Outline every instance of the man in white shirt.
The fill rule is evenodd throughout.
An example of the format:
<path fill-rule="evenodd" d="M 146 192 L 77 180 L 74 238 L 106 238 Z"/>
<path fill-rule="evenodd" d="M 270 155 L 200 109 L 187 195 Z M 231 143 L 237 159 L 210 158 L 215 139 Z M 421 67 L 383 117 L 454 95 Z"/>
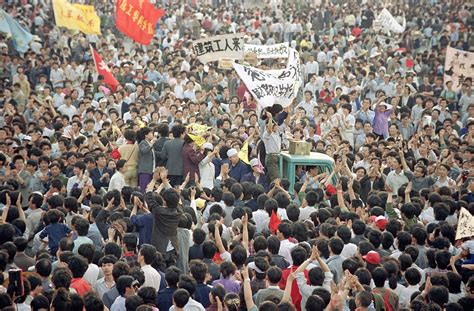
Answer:
<path fill-rule="evenodd" d="M 126 171 L 125 165 L 127 160 L 121 159 L 117 161 L 116 166 L 116 171 L 113 176 L 112 176 L 109 184 L 108 191 L 116 190 L 121 191 L 123 187 L 127 185 L 124 178 L 124 174 Z"/>
<path fill-rule="evenodd" d="M 313 111 L 313 108 L 318 104 L 312 100 L 313 96 L 312 92 L 310 91 L 305 91 L 304 93 L 305 99 L 298 104 L 296 108 L 301 107 L 305 109 L 306 113 L 307 116 L 312 115 Z"/>
<path fill-rule="evenodd" d="M 73 117 L 77 112 L 76 106 L 75 108 L 72 104 L 72 100 L 70 95 L 66 95 L 64 98 L 64 104 L 61 105 L 58 109 L 58 110 L 62 115 L 66 115 L 68 116 L 71 121 Z"/>
<path fill-rule="evenodd" d="M 288 240 L 291 236 L 292 231 L 292 227 L 290 223 L 286 222 L 282 223 L 280 223 L 279 227 L 278 225 L 277 236 L 280 241 L 280 248 L 278 254 L 282 256 L 292 265 L 293 263 L 291 255 L 291 251 L 296 245 L 297 244 L 291 242 Z"/>
<path fill-rule="evenodd" d="M 308 81 L 310 79 L 311 75 L 318 75 L 319 73 L 319 65 L 317 61 L 316 63 L 314 56 L 312 55 L 310 55 L 309 60 L 304 66 L 304 70 L 306 77 L 306 81 Z"/>
<path fill-rule="evenodd" d="M 161 276 L 151 265 L 156 259 L 156 249 L 153 245 L 143 244 L 138 255 L 138 261 L 140 265 L 145 277 L 145 281 L 142 287 L 148 286 L 153 287 L 157 292 L 160 288 Z"/>
<path fill-rule="evenodd" d="M 399 303 L 400 309 L 408 309 L 410 305 L 411 297 L 414 292 L 419 291 L 419 284 L 421 280 L 421 273 L 415 268 L 411 268 L 407 269 L 404 276 L 406 281 L 407 281 L 408 285 L 407 287 L 402 289 L 400 294 Z"/>
<path fill-rule="evenodd" d="M 139 282 L 132 277 L 128 275 L 123 275 L 118 278 L 116 283 L 116 287 L 119 295 L 115 300 L 111 306 L 109 311 L 126 311 L 125 302 L 128 297 L 135 295 L 135 291 L 139 286 Z"/>
<path fill-rule="evenodd" d="M 50 80 L 53 86 L 53 87 L 57 87 L 58 85 L 62 85 L 65 79 L 65 76 L 63 71 L 60 67 L 59 69 L 59 65 L 57 62 L 53 62 L 52 67 L 50 73 Z"/>

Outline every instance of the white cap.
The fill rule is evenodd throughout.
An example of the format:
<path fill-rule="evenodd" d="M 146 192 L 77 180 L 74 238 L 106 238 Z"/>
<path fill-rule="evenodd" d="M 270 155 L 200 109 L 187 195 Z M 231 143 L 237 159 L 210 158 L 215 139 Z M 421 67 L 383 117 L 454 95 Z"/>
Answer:
<path fill-rule="evenodd" d="M 249 268 L 257 272 L 258 273 L 265 273 L 265 271 L 263 271 L 256 266 L 255 262 L 252 262 L 248 264 L 248 268 Z"/>
<path fill-rule="evenodd" d="M 250 160 L 250 166 L 253 166 L 251 167 L 259 165 L 259 162 L 257 158 L 253 158 L 255 159 Z"/>
<path fill-rule="evenodd" d="M 229 158 L 233 156 L 236 156 L 238 153 L 236 149 L 232 148 L 233 149 L 229 149 L 227 152 L 227 155 Z"/>
<path fill-rule="evenodd" d="M 204 143 L 202 147 L 204 148 L 202 149 L 207 149 L 212 150 L 214 149 L 212 144 L 208 142 Z"/>

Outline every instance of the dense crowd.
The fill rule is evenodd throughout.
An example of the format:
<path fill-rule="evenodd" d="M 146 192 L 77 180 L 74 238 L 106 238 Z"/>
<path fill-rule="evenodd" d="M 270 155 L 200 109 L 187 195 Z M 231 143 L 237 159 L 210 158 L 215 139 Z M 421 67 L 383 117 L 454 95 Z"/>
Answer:
<path fill-rule="evenodd" d="M 134 43 L 115 28 L 114 1 L 91 1 L 100 17 L 102 35 L 88 35 L 56 27 L 50 1 L 1 1 L 2 7 L 36 36 L 26 54 L 17 53 L 11 39 L 0 34 L 0 210 L 0 310 L 110 311 L 281 310 L 386 310 L 472 310 L 474 303 L 474 105 L 472 78 L 464 77 L 459 90 L 443 80 L 446 47 L 474 52 L 474 7 L 467 1 L 401 0 L 385 3 L 396 19 L 407 23 L 402 35 L 373 30 L 373 22 L 383 6 L 380 1 L 293 1 L 271 0 L 261 8 L 245 9 L 247 1 L 188 1 L 183 5 L 164 1 L 165 16 L 159 21 L 154 39 L 148 47 Z M 193 53 L 192 41 L 204 37 L 244 31 L 248 44 L 267 45 L 284 42 L 299 51 L 304 79 L 300 92 L 290 107 L 274 106 L 261 109 L 235 71 L 218 68 L 217 62 L 202 64 Z M 316 166 L 297 166 L 295 180 L 280 175 L 279 155 L 294 140 L 310 142 L 312 151 L 327 154 L 335 161 L 331 172 Z M 114 91 L 96 71 L 89 44 L 98 51 L 120 84 Z M 287 60 L 265 59 L 254 65 L 262 69 L 281 68 Z M 462 209 L 470 221 L 458 227 Z"/>

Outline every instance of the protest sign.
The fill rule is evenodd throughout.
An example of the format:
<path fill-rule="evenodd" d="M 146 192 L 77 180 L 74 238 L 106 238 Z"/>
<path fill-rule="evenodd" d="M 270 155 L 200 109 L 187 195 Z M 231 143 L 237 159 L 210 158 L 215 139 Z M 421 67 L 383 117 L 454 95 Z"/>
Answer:
<path fill-rule="evenodd" d="M 239 60 L 244 58 L 244 35 L 240 33 L 238 34 L 229 34 L 200 39 L 193 42 L 193 48 L 194 52 L 199 60 L 204 63 L 215 61 L 217 61 L 221 58 L 233 59 L 237 59 Z"/>
<path fill-rule="evenodd" d="M 267 45 L 255 45 L 245 44 L 244 47 L 245 53 L 255 53 L 259 59 L 276 58 L 287 58 L 289 50 L 289 45 L 287 42 L 285 43 L 271 45 L 265 46 Z"/>
<path fill-rule="evenodd" d="M 270 107 L 275 104 L 279 104 L 285 107 L 289 106 L 297 95 L 300 88 L 303 82 L 299 54 L 296 50 L 290 48 L 288 65 L 285 69 L 266 71 L 257 68 L 241 65 L 234 62 L 234 68 L 247 87 L 249 91 L 256 100 L 260 108 Z"/>
<path fill-rule="evenodd" d="M 246 9 L 265 8 L 266 6 L 266 1 L 264 0 L 243 0 L 243 7 Z"/>
<path fill-rule="evenodd" d="M 86 34 L 101 34 L 100 27 L 100 19 L 95 10 L 94 6 L 90 5 L 84 5 L 76 3 L 70 3 L 65 0 L 53 0 L 53 7 L 56 24 L 59 27 L 64 27 L 69 29 L 81 31 Z"/>
<path fill-rule="evenodd" d="M 396 33 L 402 33 L 404 32 L 406 27 L 405 22 L 405 17 L 403 20 L 403 25 L 400 25 L 400 24 L 392 15 L 385 7 L 376 19 L 373 24 L 373 26 L 375 30 L 382 29 Z"/>
<path fill-rule="evenodd" d="M 464 208 L 461 208 L 458 221 L 455 240 L 456 239 L 457 240 L 462 238 L 474 236 L 474 216 L 472 216 L 468 210 Z"/>
<path fill-rule="evenodd" d="M 234 60 L 232 59 L 224 58 L 220 58 L 218 64 L 218 69 L 229 70 L 231 70 L 233 67 Z"/>
<path fill-rule="evenodd" d="M 460 50 L 449 47 L 447 47 L 446 54 L 444 70 L 444 82 L 453 81 L 453 90 L 459 90 L 461 87 L 463 82 L 466 78 L 470 78 L 474 79 L 474 53 Z"/>

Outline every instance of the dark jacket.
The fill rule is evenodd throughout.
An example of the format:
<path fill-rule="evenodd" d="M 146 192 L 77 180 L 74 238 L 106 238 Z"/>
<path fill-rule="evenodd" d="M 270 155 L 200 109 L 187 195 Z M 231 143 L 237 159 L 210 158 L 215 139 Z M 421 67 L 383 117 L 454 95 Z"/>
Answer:
<path fill-rule="evenodd" d="M 93 185 L 98 192 L 102 187 L 108 187 L 110 180 L 111 176 L 112 178 L 113 172 L 105 166 L 102 172 L 102 174 L 97 167 L 90 171 L 90 178 L 92 179 Z M 101 182 L 101 177 L 106 173 L 110 174 L 108 178 L 104 178 Z"/>
<path fill-rule="evenodd" d="M 161 153 L 163 149 L 164 145 L 169 139 L 166 137 L 159 137 L 155 143 L 154 142 L 153 148 L 155 152 L 155 167 L 164 167 L 166 164 L 166 159 L 164 159 L 161 157 Z"/>
<path fill-rule="evenodd" d="M 183 162 L 181 156 L 182 151 L 184 143 L 183 139 L 177 138 L 165 142 L 160 156 L 163 161 L 166 161 L 166 167 L 169 176 L 183 176 Z"/>
<path fill-rule="evenodd" d="M 182 160 L 183 172 L 183 176 L 186 176 L 189 172 L 189 180 L 192 181 L 194 180 L 194 176 L 196 173 L 199 177 L 199 163 L 205 158 L 205 154 L 194 150 L 191 144 L 185 144 L 182 149 L 181 156 Z"/>
<path fill-rule="evenodd" d="M 153 230 L 151 240 L 152 245 L 154 245 L 160 253 L 165 254 L 168 244 L 169 240 L 177 252 L 179 253 L 179 248 L 177 236 L 177 229 L 181 212 L 177 209 L 160 206 L 156 199 L 152 198 L 148 198 L 147 203 L 150 208 L 154 218 Z"/>
<path fill-rule="evenodd" d="M 260 179 L 259 177 L 258 184 L 261 185 L 262 185 L 266 192 L 269 190 L 269 185 L 267 176 L 265 174 L 261 174 Z M 254 172 L 248 172 L 250 173 L 245 174 L 242 179 L 242 183 L 243 182 L 249 181 L 248 182 L 256 183 L 256 178 L 253 173 Z"/>

